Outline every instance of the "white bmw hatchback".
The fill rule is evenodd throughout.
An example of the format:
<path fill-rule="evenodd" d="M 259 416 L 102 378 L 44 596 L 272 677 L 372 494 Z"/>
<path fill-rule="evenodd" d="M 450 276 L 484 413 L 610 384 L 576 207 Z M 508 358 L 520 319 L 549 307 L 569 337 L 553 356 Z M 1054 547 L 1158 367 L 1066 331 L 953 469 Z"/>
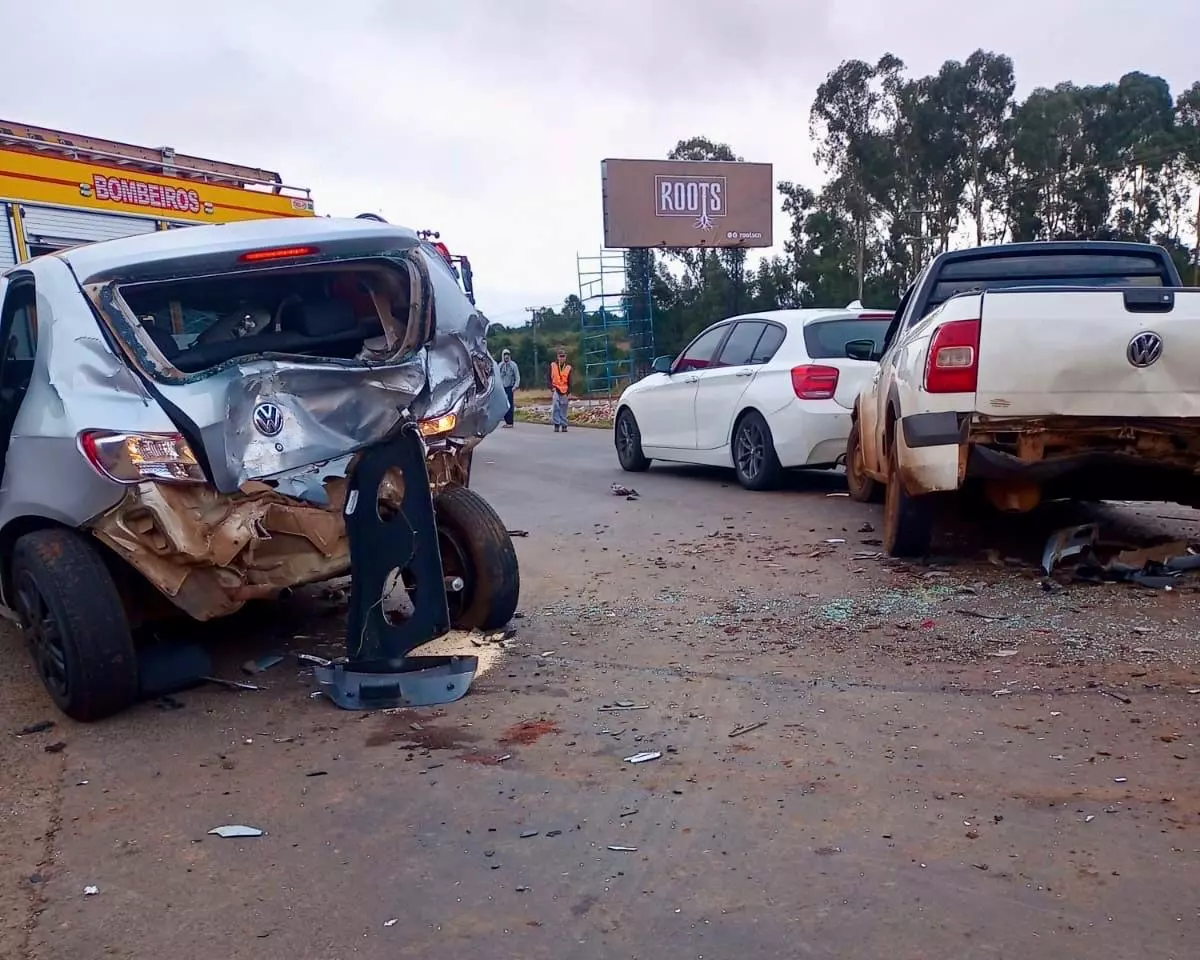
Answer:
<path fill-rule="evenodd" d="M 879 351 L 893 314 L 863 308 L 857 302 L 844 309 L 802 309 L 765 312 L 722 320 L 700 333 L 678 357 L 658 357 L 654 362 L 654 372 L 625 389 L 619 400 L 614 423 L 614 439 L 619 462 L 625 471 L 644 472 L 653 459 L 733 468 L 742 487 L 759 491 L 774 486 L 785 468 L 834 468 L 845 456 L 854 399 L 879 366 L 867 358 Z"/>

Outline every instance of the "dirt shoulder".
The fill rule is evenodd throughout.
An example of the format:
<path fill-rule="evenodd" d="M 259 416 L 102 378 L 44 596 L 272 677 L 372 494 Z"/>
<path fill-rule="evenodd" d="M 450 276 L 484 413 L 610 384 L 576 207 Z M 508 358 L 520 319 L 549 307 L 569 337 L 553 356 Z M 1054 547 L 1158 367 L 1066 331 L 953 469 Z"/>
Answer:
<path fill-rule="evenodd" d="M 264 674 L 259 693 L 204 687 L 87 728 L 60 720 L 47 732 L 17 736 L 19 728 L 52 716 L 11 633 L 5 634 L 2 856 L 5 914 L 0 955 L 18 957 L 156 957 L 429 956 L 452 947 L 493 957 L 794 956 L 1189 956 L 1196 938 L 1200 813 L 1197 580 L 1168 593 L 1121 586 L 1043 588 L 1035 560 L 1056 515 L 942 536 L 943 561 L 917 566 L 878 558 L 877 510 L 835 496 L 842 482 L 829 474 L 797 478 L 783 492 L 750 496 L 716 472 L 659 467 L 636 479 L 637 501 L 609 495 L 616 472 L 608 439 L 587 430 L 557 438 L 546 428 L 520 424 L 480 446 L 477 483 L 520 537 L 524 597 L 516 637 L 463 701 L 437 710 L 358 715 L 309 698 L 312 677 L 292 659 Z M 221 670 L 232 676 L 249 655 L 276 649 L 334 649 L 341 623 L 335 607 L 294 602 L 236 618 L 212 636 Z M 1195 523 L 1124 505 L 1101 511 L 1105 525 L 1130 537 L 1189 536 Z M 265 837 L 223 841 L 206 831 L 231 822 L 262 827 Z"/>

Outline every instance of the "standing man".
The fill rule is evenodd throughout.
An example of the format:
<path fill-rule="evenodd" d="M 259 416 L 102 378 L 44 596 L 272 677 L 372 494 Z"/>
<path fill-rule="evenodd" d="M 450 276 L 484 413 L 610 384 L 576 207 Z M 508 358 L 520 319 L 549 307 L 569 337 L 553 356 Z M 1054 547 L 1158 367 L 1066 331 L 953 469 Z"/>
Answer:
<path fill-rule="evenodd" d="M 567 432 L 568 426 L 568 397 L 570 390 L 570 379 L 572 368 L 568 362 L 565 349 L 559 348 L 556 361 L 551 363 L 549 369 L 549 378 L 552 395 L 551 417 L 555 432 Z"/>
<path fill-rule="evenodd" d="M 515 405 L 514 395 L 520 384 L 520 373 L 518 365 L 511 358 L 510 350 L 506 348 L 502 352 L 502 359 L 498 366 L 501 383 L 504 389 L 508 402 L 508 408 L 505 418 L 504 427 L 513 428 Z"/>

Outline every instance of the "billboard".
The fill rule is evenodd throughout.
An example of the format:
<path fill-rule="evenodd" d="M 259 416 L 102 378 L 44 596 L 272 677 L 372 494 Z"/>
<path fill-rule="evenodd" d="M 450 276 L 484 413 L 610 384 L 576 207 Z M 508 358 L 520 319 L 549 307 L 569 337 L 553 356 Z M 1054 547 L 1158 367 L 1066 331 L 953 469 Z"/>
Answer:
<path fill-rule="evenodd" d="M 608 159 L 602 161 L 602 185 L 605 247 L 613 248 L 770 247 L 773 242 L 772 232 L 774 189 L 771 163 Z"/>

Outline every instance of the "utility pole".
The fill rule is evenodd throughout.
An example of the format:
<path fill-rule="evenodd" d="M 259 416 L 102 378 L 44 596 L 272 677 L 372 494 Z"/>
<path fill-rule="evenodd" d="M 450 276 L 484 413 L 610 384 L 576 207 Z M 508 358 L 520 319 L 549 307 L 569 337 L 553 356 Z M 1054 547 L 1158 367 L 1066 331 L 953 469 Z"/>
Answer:
<path fill-rule="evenodd" d="M 526 309 L 530 314 L 530 322 L 532 346 L 533 366 L 533 383 L 540 382 L 538 378 L 537 328 L 537 324 L 541 317 L 542 308 L 536 307 L 527 307 Z"/>

